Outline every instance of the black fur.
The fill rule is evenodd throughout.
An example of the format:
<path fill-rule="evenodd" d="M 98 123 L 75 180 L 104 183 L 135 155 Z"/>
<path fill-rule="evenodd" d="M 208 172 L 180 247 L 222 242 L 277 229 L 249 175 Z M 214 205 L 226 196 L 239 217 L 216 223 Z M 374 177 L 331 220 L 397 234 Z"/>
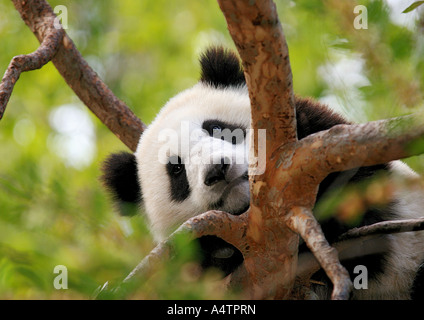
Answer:
<path fill-rule="evenodd" d="M 219 238 L 215 236 L 205 236 L 201 238 L 200 237 L 199 242 L 201 250 L 201 266 L 206 269 L 212 267 L 216 268 L 220 270 L 226 275 L 232 273 L 243 261 L 243 257 L 240 251 L 230 244 Z M 219 258 L 213 255 L 213 253 L 222 248 L 227 248 L 234 251 L 234 254 L 229 258 L 225 259 Z"/>
<path fill-rule="evenodd" d="M 336 125 L 343 124 L 349 124 L 349 122 L 340 115 L 334 112 L 326 106 L 311 99 L 307 98 L 303 98 L 296 96 L 295 97 L 297 128 L 298 138 L 299 140 L 307 136 L 317 132 L 327 130 Z"/>
<path fill-rule="evenodd" d="M 137 163 L 134 154 L 126 152 L 121 152 L 112 154 L 104 161 L 102 169 L 103 173 L 101 179 L 106 188 L 108 189 L 114 198 L 116 204 L 119 206 L 119 210 L 122 215 L 132 215 L 136 213 L 132 205 L 140 203 L 142 194 L 137 174 Z"/>
<path fill-rule="evenodd" d="M 200 81 L 216 88 L 222 88 L 232 86 L 239 86 L 245 84 L 244 74 L 238 56 L 233 52 L 220 47 L 212 47 L 207 49 L 205 53 L 201 55 L 200 59 L 201 71 L 201 76 Z"/>
<path fill-rule="evenodd" d="M 411 299 L 416 300 L 424 300 L 424 262 L 419 268 L 416 275 L 412 288 L 411 297 Z"/>
<path fill-rule="evenodd" d="M 171 198 L 173 201 L 180 202 L 184 201 L 190 194 L 191 191 L 187 177 L 185 166 L 181 161 L 181 157 L 175 157 L 177 159 L 172 159 L 173 157 L 171 157 L 166 167 L 168 175 L 170 182 L 171 194 Z M 175 168 L 179 168 L 179 170 L 175 172 Z"/>
<path fill-rule="evenodd" d="M 230 124 L 219 120 L 210 119 L 212 120 L 207 120 L 203 122 L 202 127 L 203 130 L 206 130 L 211 137 L 219 138 L 223 140 L 227 140 L 233 144 L 243 143 L 246 136 L 246 130 L 242 129 L 241 127 L 234 124 Z M 220 132 L 215 132 L 213 128 L 218 127 L 220 128 Z"/>

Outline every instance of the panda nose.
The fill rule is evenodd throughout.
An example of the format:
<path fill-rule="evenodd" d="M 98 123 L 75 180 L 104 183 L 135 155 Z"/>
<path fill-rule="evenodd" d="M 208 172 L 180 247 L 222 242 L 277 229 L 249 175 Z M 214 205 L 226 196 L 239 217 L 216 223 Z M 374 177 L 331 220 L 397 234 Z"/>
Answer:
<path fill-rule="evenodd" d="M 219 164 L 213 164 L 210 169 L 208 173 L 206 175 L 204 182 L 205 185 L 210 186 L 214 185 L 220 181 L 225 180 L 225 176 L 228 169 L 230 165 L 228 163 L 224 163 L 226 162 L 224 158 L 221 158 L 221 163 Z"/>

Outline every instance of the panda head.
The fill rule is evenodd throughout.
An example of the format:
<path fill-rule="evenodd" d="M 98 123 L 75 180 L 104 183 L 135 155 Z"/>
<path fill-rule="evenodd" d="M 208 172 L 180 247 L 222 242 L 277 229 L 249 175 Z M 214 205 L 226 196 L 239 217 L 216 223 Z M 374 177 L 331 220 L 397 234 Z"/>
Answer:
<path fill-rule="evenodd" d="M 153 235 L 156 241 L 162 241 L 177 227 L 190 218 L 212 209 L 225 211 L 234 214 L 241 214 L 248 208 L 249 202 L 248 163 L 247 159 L 248 143 L 246 135 L 250 126 L 250 104 L 243 72 L 238 58 L 233 52 L 220 48 L 210 48 L 200 57 L 201 77 L 199 82 L 191 88 L 180 93 L 168 101 L 142 135 L 135 154 L 125 152 L 111 155 L 105 162 L 103 168 L 103 180 L 105 185 L 115 196 L 118 204 L 123 207 L 128 203 L 135 203 L 143 207 L 148 217 Z"/>

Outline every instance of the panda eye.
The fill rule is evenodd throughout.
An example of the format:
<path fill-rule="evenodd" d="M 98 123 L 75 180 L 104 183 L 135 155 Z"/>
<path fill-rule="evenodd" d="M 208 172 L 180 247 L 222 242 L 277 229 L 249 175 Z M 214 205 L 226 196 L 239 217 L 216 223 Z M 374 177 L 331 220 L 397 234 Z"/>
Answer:
<path fill-rule="evenodd" d="M 173 175 L 177 175 L 181 173 L 184 169 L 184 165 L 182 162 L 181 158 L 178 156 L 173 156 L 169 158 L 169 165 L 170 171 Z"/>
<path fill-rule="evenodd" d="M 202 125 L 202 129 L 211 137 L 236 144 L 243 143 L 246 136 L 246 131 L 243 126 L 236 123 L 235 124 L 229 123 L 216 119 L 211 119 L 209 120 L 205 120 Z"/>
<path fill-rule="evenodd" d="M 174 175 L 178 175 L 179 174 L 183 171 L 184 167 L 183 164 L 174 164 L 172 167 L 172 172 Z"/>

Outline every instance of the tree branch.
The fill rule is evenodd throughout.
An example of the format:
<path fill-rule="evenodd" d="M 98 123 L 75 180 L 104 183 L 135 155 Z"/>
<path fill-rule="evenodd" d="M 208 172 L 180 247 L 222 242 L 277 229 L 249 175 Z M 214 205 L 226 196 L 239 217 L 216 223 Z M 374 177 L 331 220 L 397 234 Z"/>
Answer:
<path fill-rule="evenodd" d="M 135 277 L 145 277 L 154 272 L 159 262 L 167 260 L 171 258 L 174 247 L 173 242 L 177 236 L 183 234 L 187 236 L 190 241 L 208 235 L 212 235 L 217 236 L 242 250 L 246 250 L 245 246 L 244 237 L 247 227 L 247 213 L 236 216 L 221 211 L 211 210 L 188 220 L 175 231 L 164 241 L 160 243 L 141 261 L 125 279 L 124 282 L 128 282 Z"/>
<path fill-rule="evenodd" d="M 293 208 L 292 215 L 288 222 L 289 227 L 300 235 L 305 241 L 307 245 L 332 282 L 333 284 L 332 300 L 344 300 L 348 299 L 352 288 L 352 284 L 348 273 L 339 261 L 337 251 L 329 245 L 323 233 L 319 224 L 314 217 L 311 210 L 303 208 Z"/>
<path fill-rule="evenodd" d="M 252 281 L 251 294 L 253 298 L 287 298 L 294 281 L 297 258 L 298 233 L 309 241 L 308 234 L 313 234 L 316 239 L 321 239 L 321 245 L 313 246 L 314 252 L 331 278 L 335 283 L 334 298 L 346 298 L 350 292 L 349 279 L 322 234 L 316 221 L 312 218 L 306 220 L 296 215 L 291 215 L 293 208 L 300 207 L 311 211 L 314 204 L 319 181 L 313 177 L 306 177 L 292 161 L 297 144 L 296 121 L 291 71 L 286 40 L 277 14 L 275 4 L 270 0 L 251 1 L 217 0 L 227 20 L 228 28 L 242 59 L 251 103 L 252 126 L 255 133 L 258 129 L 266 129 L 266 169 L 263 174 L 250 178 L 250 201 L 249 224 L 247 234 L 250 250 L 244 256 L 244 265 Z M 258 156 L 258 145 L 254 143 L 254 155 Z M 279 154 L 275 154 L 279 149 L 284 150 Z"/>
<path fill-rule="evenodd" d="M 272 0 L 250 1 L 228 0 L 217 0 L 226 19 L 229 31 L 242 59 L 250 97 L 252 113 L 252 125 L 254 129 L 262 128 L 267 130 L 267 151 L 272 152 L 279 143 L 296 141 L 296 122 L 292 81 L 292 76 L 287 45 L 281 25 L 279 21 L 275 4 Z"/>
<path fill-rule="evenodd" d="M 59 44 L 56 53 L 51 60 L 66 82 L 89 109 L 127 146 L 134 152 L 136 148 L 141 134 L 144 130 L 145 126 L 121 100 L 119 100 L 82 57 L 72 41 L 64 31 L 60 31 L 64 33 L 63 40 Z M 49 30 L 54 29 L 54 21 L 57 17 L 48 3 L 43 0 L 12 0 L 15 7 L 20 14 L 23 20 L 42 44 L 49 35 Z M 33 54 L 38 57 L 40 53 L 38 50 Z"/>
<path fill-rule="evenodd" d="M 0 120 L 2 119 L 8 102 L 12 93 L 15 84 L 19 78 L 22 72 L 29 71 L 41 68 L 53 58 L 57 51 L 64 34 L 63 29 L 58 29 L 49 27 L 45 37 L 36 51 L 30 54 L 15 56 L 10 63 L 4 75 L 0 84 Z"/>
<path fill-rule="evenodd" d="M 295 275 L 298 235 L 288 230 L 283 217 L 289 213 L 291 202 L 270 200 L 270 195 L 281 189 L 282 182 L 274 178 L 274 164 L 271 160 L 273 153 L 281 144 L 291 144 L 297 140 L 296 122 L 292 78 L 287 45 L 274 2 L 270 0 L 249 1 L 227 0 L 217 0 L 226 19 L 229 30 L 242 60 L 250 98 L 253 133 L 260 129 L 266 129 L 266 168 L 263 174 L 255 173 L 250 169 L 250 196 L 249 226 L 246 235 L 250 250 L 244 256 L 244 266 L 249 277 L 252 281 L 249 290 L 252 298 L 271 298 L 280 299 L 288 297 Z M 254 157 L 258 156 L 258 143 L 252 143 Z"/>
<path fill-rule="evenodd" d="M 386 238 L 381 235 L 389 234 L 420 231 L 424 230 L 424 218 L 417 219 L 393 220 L 381 222 L 370 225 L 352 229 L 341 235 L 332 246 L 338 251 L 340 261 L 352 259 L 372 254 L 380 253 L 386 251 L 389 245 Z M 297 272 L 297 276 L 303 279 L 309 277 L 321 268 L 320 264 L 312 253 L 308 253 L 299 254 L 299 260 Z"/>
<path fill-rule="evenodd" d="M 424 137 L 424 122 L 422 113 L 385 120 L 374 121 L 363 124 L 339 125 L 327 130 L 306 137 L 299 142 L 295 151 L 297 160 L 303 171 L 313 175 L 322 179 L 326 177 L 329 173 L 343 171 L 364 166 L 368 166 L 385 163 L 390 161 L 417 155 L 422 153 L 422 148 L 418 149 L 412 147 L 415 141 Z"/>
<path fill-rule="evenodd" d="M 338 242 L 356 238 L 363 237 L 371 235 L 392 234 L 397 233 L 417 231 L 424 230 L 424 218 L 420 218 L 416 219 L 412 219 L 396 220 L 385 221 L 366 226 L 361 227 L 352 229 L 341 235 L 337 240 Z"/>
<path fill-rule="evenodd" d="M 215 235 L 239 248 L 246 251 L 246 244 L 243 239 L 247 228 L 247 212 L 239 216 L 234 216 L 225 212 L 213 210 L 191 218 L 184 223 L 165 240 L 157 245 L 147 256 L 143 258 L 140 262 L 116 288 L 110 288 L 108 281 L 95 292 L 95 299 L 107 298 L 110 293 L 115 298 L 125 294 L 125 289 L 133 284 L 136 279 L 147 279 L 156 272 L 161 263 L 168 261 L 174 256 L 175 248 L 174 242 L 176 238 L 181 235 L 185 235 L 188 241 L 193 240 L 208 235 Z M 246 273 L 236 273 L 237 279 L 231 283 L 232 278 L 228 280 L 228 286 L 235 285 L 239 286 L 246 281 Z"/>

